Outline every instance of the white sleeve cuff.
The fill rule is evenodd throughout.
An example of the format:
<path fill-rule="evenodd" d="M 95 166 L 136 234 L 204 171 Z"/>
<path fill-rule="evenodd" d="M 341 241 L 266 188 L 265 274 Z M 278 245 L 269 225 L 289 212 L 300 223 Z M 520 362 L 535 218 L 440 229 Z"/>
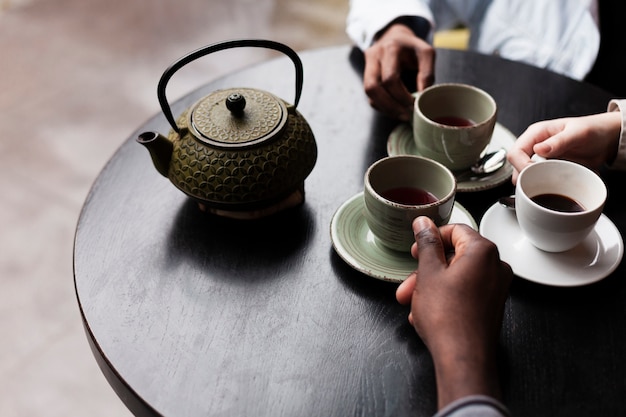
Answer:
<path fill-rule="evenodd" d="M 621 129 L 620 134 L 617 154 L 615 159 L 609 168 L 617 170 L 626 170 L 626 99 L 614 99 L 609 102 L 608 107 L 608 112 L 617 111 L 621 111 Z"/>
<path fill-rule="evenodd" d="M 424 1 L 410 0 L 351 0 L 346 25 L 346 31 L 350 39 L 362 50 L 369 48 L 373 41 L 376 34 L 388 25 L 394 20 L 402 16 L 417 16 L 425 19 L 434 27 L 434 21 L 432 13 Z"/>
<path fill-rule="evenodd" d="M 483 395 L 470 395 L 454 401 L 440 410 L 434 417 L 510 417 L 510 413 L 505 406 L 494 398 Z"/>

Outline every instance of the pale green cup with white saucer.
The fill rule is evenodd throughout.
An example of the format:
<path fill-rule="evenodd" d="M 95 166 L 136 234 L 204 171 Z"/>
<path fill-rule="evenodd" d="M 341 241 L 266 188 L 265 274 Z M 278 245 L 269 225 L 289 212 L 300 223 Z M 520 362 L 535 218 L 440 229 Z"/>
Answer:
<path fill-rule="evenodd" d="M 456 171 L 467 169 L 479 159 L 491 140 L 497 117 L 497 106 L 495 100 L 486 91 L 470 85 L 457 83 L 447 83 L 434 85 L 416 94 L 412 123 L 413 135 L 417 151 L 420 155 L 441 163 L 451 170 Z"/>

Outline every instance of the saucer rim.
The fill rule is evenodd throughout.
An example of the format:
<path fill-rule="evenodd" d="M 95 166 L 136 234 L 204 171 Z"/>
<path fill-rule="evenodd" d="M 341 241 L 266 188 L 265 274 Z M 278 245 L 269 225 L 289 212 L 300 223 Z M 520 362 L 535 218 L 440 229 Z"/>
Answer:
<path fill-rule="evenodd" d="M 457 183 L 457 192 L 476 192 L 491 189 L 499 186 L 507 182 L 512 177 L 513 169 L 512 165 L 507 160 L 502 168 L 504 173 L 499 170 L 478 180 L 471 180 L 461 181 Z M 399 137 L 404 130 L 410 129 L 410 123 L 399 123 L 390 133 L 387 140 L 386 149 L 388 155 L 392 156 L 404 154 L 399 152 L 393 152 L 394 147 L 391 142 L 397 143 L 398 141 L 392 141 L 392 138 Z M 496 128 L 502 135 L 506 135 L 502 145 L 507 151 L 512 147 L 516 139 L 515 135 L 507 128 L 498 122 L 496 122 Z M 408 154 L 421 156 L 418 152 L 413 152 Z M 406 136 L 410 135 L 407 131 Z M 494 128 L 494 134 L 496 133 Z"/>
<path fill-rule="evenodd" d="M 610 240 L 615 240 L 617 245 L 616 254 L 615 258 L 610 260 L 611 264 L 605 268 L 600 269 L 596 269 L 594 273 L 585 278 L 582 274 L 577 277 L 585 279 L 567 282 L 567 277 L 559 280 L 542 278 L 547 274 L 536 274 L 531 276 L 525 271 L 520 272 L 519 268 L 515 269 L 522 261 L 521 257 L 515 257 L 511 260 L 503 260 L 509 263 L 515 275 L 520 278 L 535 283 L 553 287 L 571 288 L 589 285 L 600 281 L 612 274 L 619 266 L 624 254 L 624 242 L 621 234 L 614 223 L 605 215 L 605 214 L 601 214 L 597 224 L 594 228 L 596 239 L 595 241 L 603 244 Z M 488 236 L 485 232 L 486 224 L 495 214 L 499 210 L 503 213 L 511 210 L 500 205 L 500 203 L 495 203 L 485 211 L 479 226 L 479 233 L 496 244 L 499 249 L 501 254 L 504 252 L 501 245 L 514 241 L 512 233 L 518 235 L 522 232 L 518 227 L 511 230 L 501 231 L 500 235 L 508 235 L 508 239 L 500 240 L 496 241 L 493 236 Z M 533 247 L 529 242 L 523 251 L 536 251 L 537 254 L 544 254 L 549 258 L 550 254 Z M 597 233 L 597 229 L 609 227 L 612 236 L 608 237 L 604 234 Z M 499 229 L 511 229 L 508 222 L 501 222 Z M 524 261 L 526 265 L 532 264 L 526 260 Z M 553 271 L 558 274 L 558 270 Z M 609 246 L 605 244 L 604 247 Z"/>
<path fill-rule="evenodd" d="M 396 272 L 391 274 L 379 271 L 383 266 L 376 267 L 376 261 L 372 261 L 372 265 L 365 265 L 353 256 L 353 252 L 346 243 L 350 241 L 355 243 L 355 240 L 349 240 L 342 234 L 338 232 L 337 226 L 340 222 L 350 220 L 343 217 L 346 210 L 352 205 L 358 204 L 364 207 L 363 200 L 363 192 L 359 192 L 342 203 L 333 215 L 330 225 L 330 232 L 332 245 L 336 253 L 345 263 L 355 270 L 363 274 L 372 278 L 388 282 L 399 283 L 403 282 L 416 267 L 417 263 L 415 259 L 415 266 L 410 269 L 405 269 L 397 268 Z M 478 232 L 478 225 L 476 221 L 469 211 L 459 203 L 455 201 L 453 209 L 453 217 L 455 211 L 460 213 L 467 218 L 467 224 Z M 407 250 L 406 257 L 407 260 L 414 260 Z M 363 227 L 367 229 L 366 234 L 370 232 L 365 221 Z M 365 217 L 361 214 L 353 217 Z M 361 247 L 364 244 L 360 243 Z M 393 266 L 389 269 L 394 269 Z"/>

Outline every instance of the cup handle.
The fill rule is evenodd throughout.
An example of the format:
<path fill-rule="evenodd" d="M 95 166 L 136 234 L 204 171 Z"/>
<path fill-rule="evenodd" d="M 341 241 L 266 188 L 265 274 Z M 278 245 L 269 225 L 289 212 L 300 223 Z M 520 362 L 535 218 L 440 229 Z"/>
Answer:
<path fill-rule="evenodd" d="M 531 157 L 531 161 L 535 162 L 539 162 L 546 161 L 547 159 L 538 155 L 539 154 L 535 154 Z"/>
<path fill-rule="evenodd" d="M 421 92 L 419 91 L 415 91 L 410 94 L 417 100 Z M 413 126 L 414 118 L 415 117 L 411 117 L 408 123 L 412 126 Z M 415 103 L 413 107 L 413 112 L 415 112 L 415 107 L 414 109 Z"/>

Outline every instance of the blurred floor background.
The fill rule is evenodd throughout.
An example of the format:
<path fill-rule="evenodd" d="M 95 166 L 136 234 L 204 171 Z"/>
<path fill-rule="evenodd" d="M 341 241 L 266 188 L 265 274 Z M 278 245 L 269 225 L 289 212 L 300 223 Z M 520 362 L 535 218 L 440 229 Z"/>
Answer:
<path fill-rule="evenodd" d="M 134 129 L 159 111 L 155 87 L 164 69 L 178 57 L 201 46 L 225 39 L 248 37 L 278 40 L 298 50 L 348 43 L 344 28 L 349 0 L 0 0 L 0 337 L 0 416 L 22 417 L 43 416 L 127 416 L 131 415 L 109 386 L 93 358 L 83 330 L 73 287 L 72 260 L 74 232 L 80 209 L 92 183 L 109 158 Z M 274 56 L 273 52 L 254 49 L 220 52 L 219 59 L 204 58 L 168 86 L 168 96 L 175 99 L 225 73 Z"/>

